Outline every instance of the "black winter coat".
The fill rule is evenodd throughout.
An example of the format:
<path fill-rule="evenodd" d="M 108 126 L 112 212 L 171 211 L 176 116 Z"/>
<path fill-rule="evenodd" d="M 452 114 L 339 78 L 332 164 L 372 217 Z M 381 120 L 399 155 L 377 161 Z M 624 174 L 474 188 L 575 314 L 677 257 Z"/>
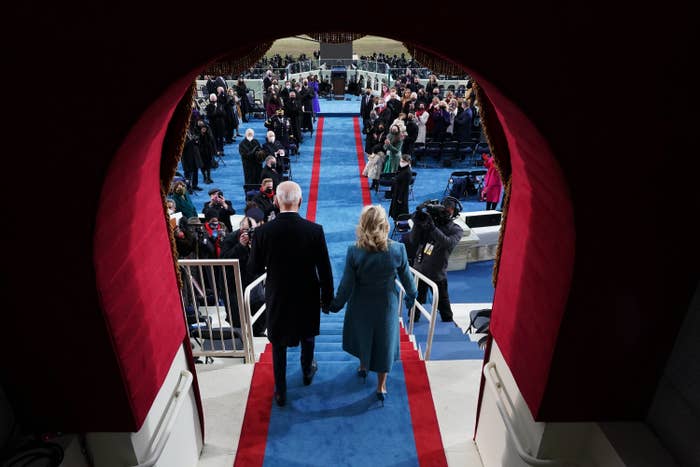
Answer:
<path fill-rule="evenodd" d="M 320 304 L 329 305 L 333 297 L 333 277 L 324 234 L 322 226 L 304 219 L 294 212 L 286 212 L 278 215 L 276 219 L 256 229 L 248 262 L 249 273 L 256 276 L 267 271 L 266 290 L 267 332 L 268 338 L 273 345 L 297 346 L 301 338 L 319 335 L 320 321 Z"/>

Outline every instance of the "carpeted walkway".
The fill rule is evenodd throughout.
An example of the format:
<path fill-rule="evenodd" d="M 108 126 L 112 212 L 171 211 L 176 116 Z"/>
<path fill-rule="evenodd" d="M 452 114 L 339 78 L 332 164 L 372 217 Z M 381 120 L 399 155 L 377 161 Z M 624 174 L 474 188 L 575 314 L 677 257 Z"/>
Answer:
<path fill-rule="evenodd" d="M 358 361 L 341 349 L 343 313 L 321 316 L 321 335 L 317 337 L 315 355 L 319 368 L 311 386 L 303 386 L 299 358 L 299 348 L 288 351 L 288 384 L 287 405 L 281 409 L 272 403 L 273 381 L 270 351 L 263 352 L 255 368 L 235 465 L 246 466 L 307 466 L 378 465 L 405 466 L 446 464 L 425 367 L 406 335 L 402 335 L 402 361 L 394 365 L 387 383 L 389 394 L 385 406 L 381 407 L 375 396 L 376 374 L 370 374 L 365 384 L 356 376 Z M 382 193 L 370 195 L 366 178 L 359 177 L 364 161 L 358 119 L 350 117 L 320 117 L 313 137 L 306 133 L 298 161 L 293 159 L 293 179 L 301 186 L 304 200 L 300 214 L 324 226 L 336 287 L 341 277 L 347 247 L 355 241 L 354 231 L 363 205 L 371 202 L 383 204 L 388 211 L 389 200 L 385 200 Z M 493 293 L 490 283 L 491 263 L 483 265 L 470 265 L 466 271 L 450 275 L 450 291 L 454 302 L 462 298 L 481 302 L 490 300 Z M 243 180 L 237 144 L 225 146 L 225 165 L 213 172 L 214 186 L 222 189 L 240 214 L 244 205 Z M 451 323 L 437 323 L 432 358 L 482 358 L 483 353 Z M 418 169 L 411 210 L 424 199 L 442 198 L 442 191 L 453 168 Z M 253 120 L 240 128 L 242 134 L 247 127 L 254 129 L 259 140 L 264 141 L 265 129 L 261 120 Z M 197 208 L 209 199 L 205 190 L 194 197 Z M 419 343 L 427 327 L 424 320 L 415 327 Z M 482 210 L 483 204 L 465 202 L 465 210 Z M 479 289 L 464 295 L 462 291 L 467 283 Z"/>

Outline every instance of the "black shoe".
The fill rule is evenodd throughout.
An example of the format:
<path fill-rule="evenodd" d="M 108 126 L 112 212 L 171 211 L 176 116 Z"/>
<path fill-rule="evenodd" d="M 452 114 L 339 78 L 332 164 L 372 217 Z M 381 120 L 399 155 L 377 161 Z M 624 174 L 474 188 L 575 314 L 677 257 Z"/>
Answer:
<path fill-rule="evenodd" d="M 192 187 L 192 190 L 197 191 L 201 191 L 204 189 L 198 186 L 194 186 L 196 187 Z"/>
<path fill-rule="evenodd" d="M 303 384 L 306 386 L 310 385 L 316 372 L 318 367 L 316 361 L 312 361 L 311 367 L 308 373 L 304 374 L 303 379 Z"/>
<path fill-rule="evenodd" d="M 454 322 L 453 317 L 449 316 L 451 317 L 441 317 L 441 321 L 444 322 Z"/>
<path fill-rule="evenodd" d="M 274 392 L 274 397 L 276 404 L 280 407 L 281 407 L 285 406 L 286 402 L 286 394 Z"/>
<path fill-rule="evenodd" d="M 357 373 L 358 375 L 358 377 L 363 378 L 363 383 L 367 382 L 366 381 L 367 374 L 367 370 L 365 369 L 358 369 Z"/>
<path fill-rule="evenodd" d="M 388 394 L 385 392 L 376 392 L 376 396 L 379 402 L 380 401 L 383 408 L 384 405 L 384 401 Z"/>

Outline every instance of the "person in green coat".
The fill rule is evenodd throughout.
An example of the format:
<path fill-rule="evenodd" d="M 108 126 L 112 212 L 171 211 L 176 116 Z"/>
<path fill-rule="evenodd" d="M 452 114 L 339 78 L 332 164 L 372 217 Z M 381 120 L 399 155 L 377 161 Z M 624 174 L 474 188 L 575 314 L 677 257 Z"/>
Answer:
<path fill-rule="evenodd" d="M 368 205 L 363 210 L 356 230 L 357 242 L 348 247 L 344 272 L 335 297 L 330 306 L 330 311 L 339 312 L 347 302 L 343 331 L 343 349 L 360 360 L 358 375 L 365 379 L 368 371 L 378 372 L 376 393 L 377 399 L 383 402 L 387 393 L 386 380 L 394 362 L 399 359 L 399 328 L 398 303 L 399 289 L 395 283 L 397 277 L 406 291 L 405 303 L 410 309 L 418 292 L 409 268 L 405 246 L 401 243 L 388 240 L 389 224 L 384 208 L 379 205 Z"/>
<path fill-rule="evenodd" d="M 390 128 L 390 132 L 384 143 L 384 150 L 386 154 L 386 158 L 383 170 L 383 173 L 395 173 L 398 169 L 403 143 L 401 136 L 399 127 L 393 124 Z"/>
<path fill-rule="evenodd" d="M 198 215 L 197 211 L 187 191 L 185 183 L 181 181 L 176 181 L 173 187 L 173 193 L 172 197 L 176 205 L 176 212 L 181 212 L 184 218 L 197 217 Z"/>

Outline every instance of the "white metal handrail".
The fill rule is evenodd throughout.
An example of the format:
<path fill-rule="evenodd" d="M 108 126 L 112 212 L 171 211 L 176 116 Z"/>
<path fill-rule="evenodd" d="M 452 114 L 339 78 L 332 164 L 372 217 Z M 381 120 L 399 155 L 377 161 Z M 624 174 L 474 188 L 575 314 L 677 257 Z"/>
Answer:
<path fill-rule="evenodd" d="M 501 379 L 494 362 L 489 362 L 484 365 L 483 373 L 489 387 L 493 392 L 498 410 L 510 437 L 514 444 L 519 457 L 527 464 L 533 466 L 548 466 L 575 467 L 581 465 L 575 461 L 566 459 L 543 459 L 532 456 L 529 450 L 525 449 L 517 433 L 510 417 L 503 402 L 504 397 L 507 401 L 513 414 L 515 414 L 515 407 Z"/>
<path fill-rule="evenodd" d="M 193 350 L 193 356 L 225 356 L 244 357 L 248 363 L 254 361 L 254 355 L 252 347 L 252 339 L 246 340 L 244 331 L 247 327 L 248 316 L 243 311 L 243 293 L 241 281 L 240 265 L 238 259 L 180 259 L 177 264 L 185 270 L 185 279 L 189 285 L 189 298 L 195 309 L 196 331 L 198 338 L 203 340 L 202 331 L 205 326 L 209 333 L 209 340 L 218 340 L 222 350 Z M 236 348 L 236 342 L 232 322 L 232 308 L 230 300 L 229 285 L 225 273 L 225 267 L 233 267 L 237 306 L 242 333 L 242 348 Z M 206 274 L 210 281 L 214 299 L 213 307 L 216 311 L 216 316 L 209 316 L 210 310 L 204 285 L 205 272 L 202 268 L 206 268 Z M 207 310 L 207 319 L 200 322 L 200 312 L 197 303 L 197 296 L 203 299 Z M 224 329 L 229 328 L 233 349 L 227 348 L 224 336 Z M 222 290 L 218 291 L 216 267 L 220 268 Z M 188 292 L 183 289 L 182 293 L 184 314 L 184 295 Z M 224 305 L 219 304 L 219 299 L 223 299 Z M 224 312 L 225 319 L 222 318 L 222 307 Z M 214 337 L 218 331 L 219 338 Z"/>
<path fill-rule="evenodd" d="M 426 361 L 430 359 L 431 352 L 436 320 L 437 307 L 439 296 L 438 285 L 421 273 L 411 267 L 410 270 L 414 277 L 416 288 L 420 280 L 424 281 L 432 289 L 432 295 L 431 312 L 429 313 L 416 299 L 409 311 L 409 319 L 408 334 L 413 334 L 414 320 L 413 316 L 416 306 L 421 314 L 428 319 L 429 325 L 426 347 L 426 351 L 424 357 Z M 395 282 L 400 288 L 398 312 L 401 316 L 403 297 L 405 290 L 403 286 L 396 278 Z"/>
<path fill-rule="evenodd" d="M 192 373 L 186 370 L 182 370 L 178 381 L 164 413 L 153 436 L 149 445 L 149 454 L 145 460 L 134 467 L 152 467 L 156 464 L 165 448 L 182 406 L 190 389 L 193 379 Z"/>
<path fill-rule="evenodd" d="M 245 288 L 244 295 L 244 307 L 243 305 L 244 312 L 248 318 L 248 323 L 245 330 L 246 339 L 249 339 L 251 352 L 251 363 L 255 361 L 255 358 L 253 350 L 253 331 L 252 326 L 260 317 L 266 308 L 266 304 L 264 302 L 258 310 L 256 310 L 254 314 L 251 311 L 251 299 L 250 299 L 253 288 L 254 289 L 266 280 L 267 273 L 263 273 L 253 281 Z"/>

